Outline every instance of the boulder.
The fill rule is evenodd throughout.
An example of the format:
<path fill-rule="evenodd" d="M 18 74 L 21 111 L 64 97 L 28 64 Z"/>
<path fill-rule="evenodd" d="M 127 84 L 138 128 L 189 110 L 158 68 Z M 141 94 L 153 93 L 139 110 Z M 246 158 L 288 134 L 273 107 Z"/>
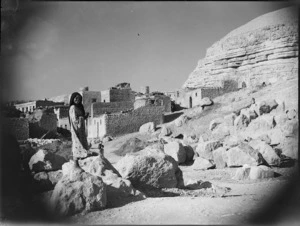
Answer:
<path fill-rule="evenodd" d="M 53 186 L 55 186 L 62 177 L 63 175 L 62 170 L 59 170 L 55 171 L 47 172 L 48 176 L 49 179 Z"/>
<path fill-rule="evenodd" d="M 270 168 L 266 166 L 262 165 L 258 166 L 252 166 L 250 170 L 249 177 L 249 179 L 253 180 L 260 179 L 273 178 L 275 174 L 274 175 L 274 171 Z"/>
<path fill-rule="evenodd" d="M 184 162 L 188 163 L 186 162 L 191 162 L 194 158 L 195 153 L 193 148 L 189 145 L 185 146 L 184 145 L 184 149 L 186 153 L 186 161 Z"/>
<path fill-rule="evenodd" d="M 267 131 L 272 129 L 275 125 L 274 116 L 267 114 L 259 117 L 250 122 L 250 123 L 246 130 L 245 129 L 245 134 L 246 134 L 254 139 L 263 134 L 267 133 Z"/>
<path fill-rule="evenodd" d="M 103 143 L 105 143 L 113 140 L 114 139 L 110 136 L 105 136 L 102 140 Z M 100 142 L 99 141 L 99 143 L 100 143 Z"/>
<path fill-rule="evenodd" d="M 34 174 L 33 178 L 33 182 L 32 185 L 34 190 L 38 192 L 42 192 L 46 191 L 53 190 L 53 189 L 57 183 L 62 177 L 62 171 L 60 170 L 56 171 L 46 172 L 41 172 Z"/>
<path fill-rule="evenodd" d="M 35 192 L 47 191 L 52 190 L 54 187 L 49 179 L 49 177 L 47 173 L 45 172 L 38 172 L 40 173 L 36 173 L 33 177 L 33 181 L 32 186 L 33 184 L 33 190 L 37 191 Z"/>
<path fill-rule="evenodd" d="M 211 169 L 215 167 L 215 165 L 213 161 L 214 160 L 211 160 L 205 159 L 201 157 L 197 157 L 194 162 L 192 166 L 192 169 L 197 170 L 204 170 Z"/>
<path fill-rule="evenodd" d="M 276 124 L 276 127 L 281 127 L 283 125 L 289 120 L 287 115 L 285 113 L 282 113 L 274 115 L 274 119 Z"/>
<path fill-rule="evenodd" d="M 192 143 L 197 143 L 199 140 L 195 134 L 191 135 L 184 135 L 184 138 L 183 139 L 185 143 L 192 144 L 190 143 L 194 144 Z"/>
<path fill-rule="evenodd" d="M 33 138 L 29 138 L 26 142 L 30 144 L 38 149 L 48 150 L 49 151 L 55 153 L 63 149 L 64 148 L 64 144 L 61 140 L 57 139 L 43 139 Z"/>
<path fill-rule="evenodd" d="M 272 147 L 267 144 L 263 141 L 259 140 L 251 140 L 248 144 L 254 149 L 261 153 L 263 157 L 269 165 L 274 166 L 279 166 L 280 162 L 280 158 L 272 148 Z"/>
<path fill-rule="evenodd" d="M 257 139 L 265 142 L 265 143 L 270 145 L 271 143 L 271 139 L 267 134 L 263 134 L 259 136 L 258 135 Z"/>
<path fill-rule="evenodd" d="M 224 124 L 228 126 L 233 126 L 234 125 L 234 121 L 236 118 L 237 117 L 236 114 L 232 113 L 223 117 L 225 118 L 222 120 L 224 120 Z"/>
<path fill-rule="evenodd" d="M 277 145 L 281 143 L 285 138 L 285 137 L 281 129 L 277 127 L 274 128 L 268 131 L 267 132 L 268 135 L 267 135 L 270 139 L 270 145 Z"/>
<path fill-rule="evenodd" d="M 223 140 L 223 139 L 231 134 L 231 130 L 232 132 L 234 128 L 232 125 L 231 127 L 226 125 L 223 123 L 219 125 L 212 131 L 212 138 L 218 140 Z"/>
<path fill-rule="evenodd" d="M 186 123 L 188 121 L 188 117 L 185 115 L 181 115 L 181 116 L 177 118 L 174 122 L 177 127 L 179 127 Z"/>
<path fill-rule="evenodd" d="M 239 145 L 243 140 L 242 138 L 237 135 L 230 135 L 232 136 L 228 136 L 224 139 L 223 143 L 223 147 L 227 150 L 231 148 Z"/>
<path fill-rule="evenodd" d="M 252 147 L 245 143 L 240 143 L 239 145 L 230 149 L 226 152 L 227 154 L 228 159 L 227 163 L 228 167 L 231 167 L 242 166 L 245 164 L 247 164 L 251 166 L 254 165 L 259 165 L 264 163 L 266 161 L 262 158 L 264 157 L 258 151 L 253 149 Z"/>
<path fill-rule="evenodd" d="M 278 147 L 281 151 L 282 154 L 293 159 L 298 159 L 298 144 L 299 142 L 297 138 L 289 137 L 288 137 L 282 141 Z"/>
<path fill-rule="evenodd" d="M 175 142 L 171 142 L 164 145 L 164 152 L 168 155 L 169 155 L 175 159 L 175 162 L 176 160 L 178 164 L 183 163 L 186 161 L 186 152 L 182 144 L 178 142 L 174 141 Z"/>
<path fill-rule="evenodd" d="M 142 140 L 135 137 L 133 137 L 126 140 L 124 142 L 118 149 L 114 151 L 114 153 L 120 156 L 124 156 L 128 153 L 132 153 L 137 152 L 143 149 L 148 146 L 147 142 L 143 141 Z"/>
<path fill-rule="evenodd" d="M 298 115 L 296 110 L 294 109 L 288 109 L 287 111 L 286 109 L 286 114 L 288 119 L 293 119 L 297 117 L 297 115 Z"/>
<path fill-rule="evenodd" d="M 139 132 L 142 133 L 151 133 L 155 132 L 155 123 L 153 122 L 149 122 L 144 124 L 140 127 Z"/>
<path fill-rule="evenodd" d="M 183 186 L 182 171 L 179 169 L 178 164 L 172 157 L 166 154 L 159 150 L 147 148 L 135 154 L 127 155 L 117 162 L 116 168 L 123 178 L 130 180 L 133 186 L 138 189 L 143 191 L 152 188 L 174 188 Z"/>
<path fill-rule="evenodd" d="M 226 150 L 224 147 L 221 147 L 217 148 L 217 149 L 213 151 L 213 159 L 216 166 L 216 168 L 221 169 L 226 167 L 227 165 L 227 161 L 228 161 L 227 157 Z"/>
<path fill-rule="evenodd" d="M 244 108 L 246 109 L 242 109 L 240 113 L 240 115 L 245 115 L 249 120 L 250 121 L 251 121 L 256 118 L 258 117 L 258 115 L 255 111 L 248 108 Z"/>
<path fill-rule="evenodd" d="M 198 142 L 201 143 L 205 143 L 203 142 L 209 141 L 210 138 L 208 134 L 206 133 L 204 133 L 200 135 L 199 138 Z"/>
<path fill-rule="evenodd" d="M 53 191 L 50 202 L 51 211 L 56 215 L 63 216 L 68 216 L 80 213 L 85 213 L 105 209 L 107 200 L 106 193 L 106 186 L 102 179 L 80 170 L 74 168 L 74 165 L 71 163 L 66 163 L 63 167 L 63 176 L 56 185 Z"/>
<path fill-rule="evenodd" d="M 242 115 L 237 116 L 235 120 L 234 121 L 234 125 L 237 130 L 240 130 L 246 128 L 250 122 L 250 120 L 245 115 L 241 114 Z"/>
<path fill-rule="evenodd" d="M 208 141 L 201 143 L 198 144 L 196 148 L 196 151 L 200 157 L 210 160 L 213 160 L 213 156 L 212 152 L 216 149 L 221 146 L 221 142 L 217 140 L 211 140 L 213 141 Z"/>
<path fill-rule="evenodd" d="M 172 134 L 172 131 L 170 130 L 171 129 L 165 126 L 162 126 L 160 134 L 160 136 L 168 136 Z"/>
<path fill-rule="evenodd" d="M 209 130 L 213 131 L 218 125 L 224 122 L 224 119 L 222 118 L 217 118 L 211 121 L 209 126 Z"/>
<path fill-rule="evenodd" d="M 117 170 L 113 166 L 103 155 L 91 157 L 78 161 L 83 170 L 95 176 L 101 177 L 103 181 L 106 185 L 107 203 L 108 207 L 112 203 L 117 202 L 116 198 L 117 199 L 134 196 L 140 200 L 146 198 L 144 194 L 134 188 L 129 180 L 123 178 Z"/>
<path fill-rule="evenodd" d="M 32 148 L 30 143 L 26 143 L 25 145 L 20 145 L 21 153 L 20 151 L 21 155 L 21 157 L 22 161 L 21 159 L 22 168 L 27 171 L 29 171 L 29 166 L 28 164 L 31 158 L 31 157 L 38 151 L 33 148 Z"/>
<path fill-rule="evenodd" d="M 207 97 L 205 97 L 201 99 L 199 103 L 200 106 L 202 107 L 209 106 L 213 105 L 213 101 L 209 98 Z"/>
<path fill-rule="evenodd" d="M 37 153 L 32 156 L 29 162 L 29 169 L 35 172 L 48 171 L 55 171 L 61 169 L 62 169 L 62 165 L 66 162 L 66 159 L 63 157 L 55 154 L 49 151 L 41 149 Z"/>
<path fill-rule="evenodd" d="M 245 180 L 249 179 L 249 176 L 251 168 L 249 165 L 245 164 L 244 166 L 243 164 L 243 167 L 237 169 L 233 178 L 231 179 L 238 180 Z"/>
<path fill-rule="evenodd" d="M 299 123 L 297 119 L 291 119 L 293 120 L 288 120 L 281 128 L 282 131 L 284 136 L 287 137 L 298 137 L 299 125 Z"/>
<path fill-rule="evenodd" d="M 265 101 L 261 101 L 259 104 L 259 111 L 260 115 L 266 114 L 269 113 L 278 106 L 278 103 L 274 100 L 269 100 Z"/>

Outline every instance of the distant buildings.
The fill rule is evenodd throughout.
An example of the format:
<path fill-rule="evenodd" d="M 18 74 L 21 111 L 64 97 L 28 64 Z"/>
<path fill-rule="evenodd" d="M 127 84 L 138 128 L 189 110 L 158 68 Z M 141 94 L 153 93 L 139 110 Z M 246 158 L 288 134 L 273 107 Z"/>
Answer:
<path fill-rule="evenodd" d="M 132 90 L 129 83 L 124 82 L 103 91 L 90 91 L 88 87 L 80 88 L 78 92 L 82 95 L 82 100 L 86 113 L 89 113 L 89 117 L 86 123 L 87 133 L 89 138 L 100 138 L 106 135 L 110 135 L 114 136 L 138 131 L 141 125 L 150 121 L 159 124 L 163 122 L 164 118 L 163 113 L 171 111 L 171 100 L 169 96 L 159 92 L 150 92 L 149 86 L 141 87 L 141 92 L 137 93 Z M 29 137 L 39 137 L 48 131 L 55 131 L 59 128 L 70 130 L 68 114 L 69 108 L 68 104 L 71 94 L 51 97 L 51 100 L 39 100 L 13 105 L 19 110 L 26 114 L 26 120 L 30 125 L 23 127 L 29 129 Z M 56 102 L 52 100 L 60 100 L 60 102 Z M 27 137 L 21 136 L 18 137 Z"/>
<path fill-rule="evenodd" d="M 30 112 L 32 112 L 37 109 L 42 108 L 52 107 L 60 105 L 64 105 L 64 103 L 62 102 L 56 102 L 45 100 L 38 100 L 36 101 L 29 102 L 25 103 L 17 104 L 14 105 L 16 108 L 17 109 L 25 113 Z"/>

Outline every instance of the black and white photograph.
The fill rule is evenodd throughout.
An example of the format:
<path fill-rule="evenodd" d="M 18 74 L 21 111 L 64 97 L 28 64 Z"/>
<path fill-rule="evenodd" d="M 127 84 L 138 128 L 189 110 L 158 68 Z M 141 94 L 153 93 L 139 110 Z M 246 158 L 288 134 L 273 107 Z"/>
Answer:
<path fill-rule="evenodd" d="M 299 130 L 298 112 L 299 94 L 299 3 L 295 1 L 91 1 L 1 0 L 0 154 L 0 225 L 212 225 L 300 225 Z"/>

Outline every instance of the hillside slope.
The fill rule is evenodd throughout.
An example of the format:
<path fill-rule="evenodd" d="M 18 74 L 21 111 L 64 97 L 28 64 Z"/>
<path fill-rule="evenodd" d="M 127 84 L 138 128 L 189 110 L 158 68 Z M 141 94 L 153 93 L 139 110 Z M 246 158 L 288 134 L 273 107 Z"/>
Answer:
<path fill-rule="evenodd" d="M 242 86 L 243 81 L 248 86 L 254 86 L 258 84 L 267 83 L 273 83 L 277 81 L 297 76 L 298 70 L 298 17 L 296 8 L 288 7 L 263 15 L 232 31 L 219 41 L 208 48 L 204 59 L 199 60 L 198 64 L 184 84 L 183 88 L 191 89 L 200 87 L 221 86 L 224 79 L 237 81 L 238 85 Z"/>

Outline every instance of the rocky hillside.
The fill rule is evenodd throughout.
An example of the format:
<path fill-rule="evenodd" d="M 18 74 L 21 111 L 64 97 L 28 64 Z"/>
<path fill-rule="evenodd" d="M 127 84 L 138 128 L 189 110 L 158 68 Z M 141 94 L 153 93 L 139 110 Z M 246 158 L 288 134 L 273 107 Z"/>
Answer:
<path fill-rule="evenodd" d="M 288 7 L 261 16 L 234 30 L 207 49 L 206 55 L 204 59 L 199 60 L 198 64 L 194 70 L 189 76 L 182 88 L 191 89 L 200 87 L 223 86 L 222 80 L 232 80 L 237 81 L 240 87 L 244 82 L 246 86 L 254 86 L 258 84 L 267 83 L 273 83 L 279 80 L 285 80 L 297 76 L 298 68 L 298 17 L 296 8 Z"/>

